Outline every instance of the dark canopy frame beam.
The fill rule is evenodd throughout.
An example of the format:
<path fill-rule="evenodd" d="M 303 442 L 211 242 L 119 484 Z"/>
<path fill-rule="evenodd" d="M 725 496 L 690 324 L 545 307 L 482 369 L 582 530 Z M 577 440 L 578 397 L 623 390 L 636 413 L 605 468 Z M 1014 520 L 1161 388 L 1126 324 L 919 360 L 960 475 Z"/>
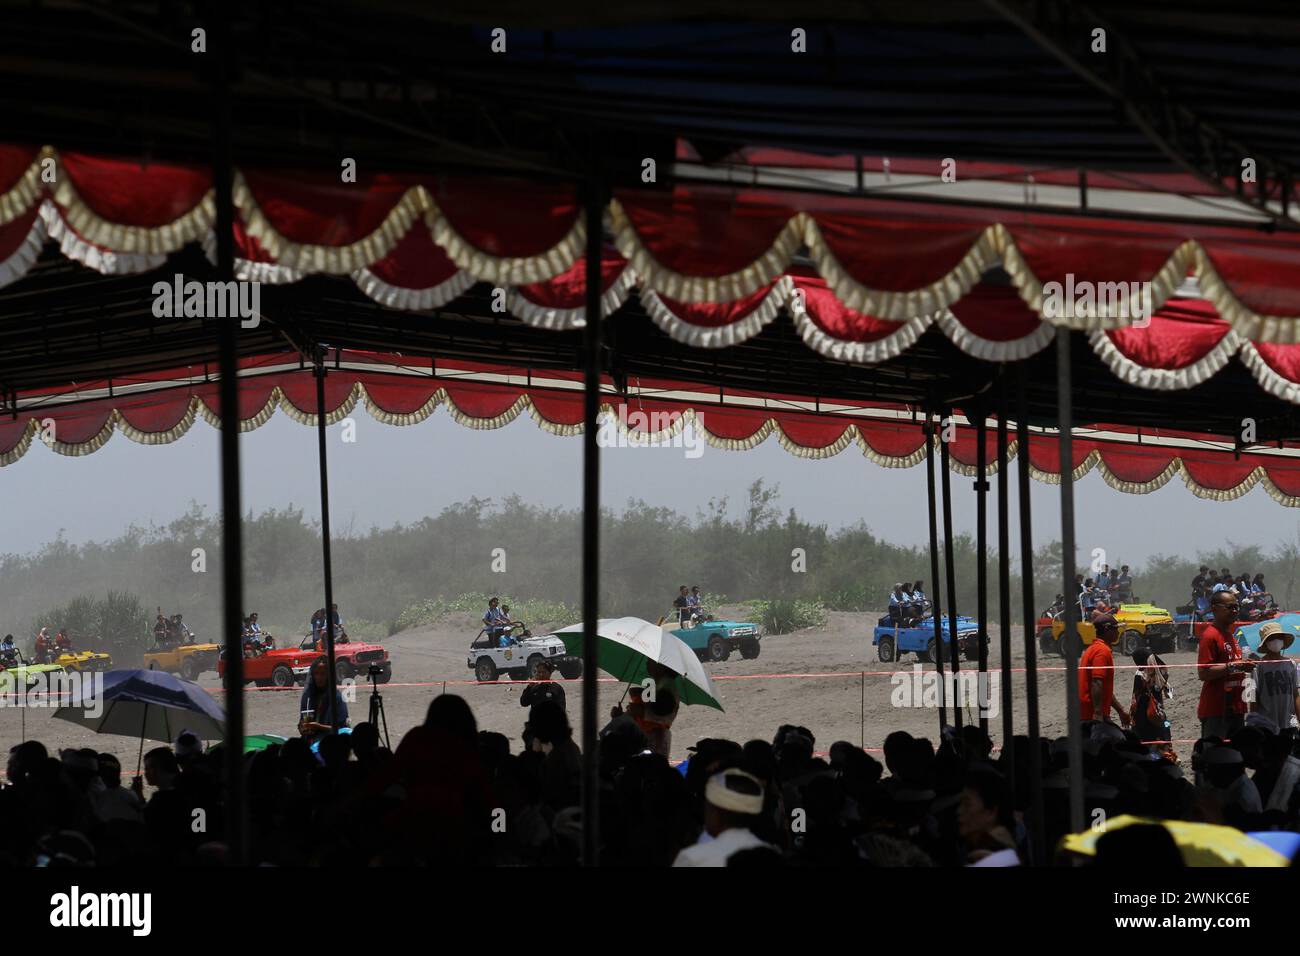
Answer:
<path fill-rule="evenodd" d="M 1169 160 L 1226 196 L 1235 198 L 1271 220 L 1279 228 L 1300 230 L 1300 224 L 1289 216 L 1296 172 L 1289 163 L 1250 147 L 1230 137 L 1192 109 L 1173 100 L 1168 90 L 1122 33 L 1083 3 L 1043 3 L 1030 0 L 984 0 L 985 4 L 1015 26 L 1074 73 L 1121 104 L 1128 118 Z M 1107 52 L 1084 60 L 1074 53 L 1099 27 L 1106 31 Z M 1256 165 L 1255 190 L 1247 192 L 1241 179 L 1242 159 L 1252 158 Z M 1236 180 L 1236 189 L 1226 188 L 1223 180 L 1230 177 Z M 1275 202 L 1281 204 L 1280 212 L 1270 205 Z"/>

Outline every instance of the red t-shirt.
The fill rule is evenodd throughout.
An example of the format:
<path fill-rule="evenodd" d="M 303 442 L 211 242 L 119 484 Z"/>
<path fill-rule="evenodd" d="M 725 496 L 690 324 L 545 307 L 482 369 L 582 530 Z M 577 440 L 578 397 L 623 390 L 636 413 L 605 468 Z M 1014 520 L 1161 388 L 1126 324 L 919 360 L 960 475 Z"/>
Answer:
<path fill-rule="evenodd" d="M 1080 715 L 1082 720 L 1103 720 L 1111 709 L 1114 683 L 1114 661 L 1110 647 L 1104 639 L 1098 638 L 1090 643 L 1081 657 L 1078 674 L 1078 688 L 1080 700 Z M 1102 692 L 1099 711 L 1094 711 L 1090 686 L 1092 679 L 1100 679 L 1102 683 Z"/>
<path fill-rule="evenodd" d="M 1245 675 L 1239 673 L 1230 675 L 1221 680 L 1208 680 L 1203 682 L 1197 711 L 1198 719 L 1225 716 L 1225 708 L 1230 708 L 1232 714 L 1245 714 L 1246 708 L 1242 695 Z M 1242 659 L 1241 651 L 1231 631 L 1225 633 L 1211 623 L 1204 630 L 1199 642 L 1198 665 L 1206 665 L 1236 662 Z"/>

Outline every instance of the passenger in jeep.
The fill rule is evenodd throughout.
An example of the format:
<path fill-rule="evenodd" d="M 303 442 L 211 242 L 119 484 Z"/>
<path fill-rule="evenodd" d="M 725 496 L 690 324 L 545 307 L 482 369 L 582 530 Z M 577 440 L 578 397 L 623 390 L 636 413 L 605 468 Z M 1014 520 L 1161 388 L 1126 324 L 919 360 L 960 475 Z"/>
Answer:
<path fill-rule="evenodd" d="M 487 599 L 487 609 L 484 614 L 484 627 L 490 640 L 504 647 L 510 645 L 510 620 L 500 606 L 500 597 L 495 597 Z"/>
<path fill-rule="evenodd" d="M 176 644 L 189 644 L 194 643 L 194 636 L 192 630 L 184 623 L 182 614 L 178 613 L 171 618 L 169 633 L 169 639 Z"/>
<path fill-rule="evenodd" d="M 714 620 L 714 617 L 703 603 L 700 586 L 696 585 L 691 588 L 690 597 L 690 612 L 697 622 L 708 622 Z"/>
<path fill-rule="evenodd" d="M 679 588 L 679 595 L 673 600 L 673 605 L 677 612 L 680 625 L 684 626 L 689 623 L 693 612 L 691 608 L 689 590 L 687 586 L 683 584 Z"/>
<path fill-rule="evenodd" d="M 1129 565 L 1121 565 L 1121 570 L 1112 587 L 1116 605 L 1133 601 L 1133 583 Z"/>
<path fill-rule="evenodd" d="M 903 617 L 904 621 L 907 625 L 911 625 L 917 618 L 915 603 L 912 598 L 912 592 L 913 586 L 912 582 L 903 582 L 901 591 L 903 599 L 902 605 Z"/>
<path fill-rule="evenodd" d="M 907 618 L 907 610 L 910 600 L 910 595 L 906 593 L 902 582 L 896 582 L 889 598 L 889 614 L 895 626 L 905 626 Z"/>
<path fill-rule="evenodd" d="M 928 601 L 923 588 L 923 581 L 919 579 L 912 585 L 910 591 L 910 597 L 914 610 L 915 616 L 919 619 L 925 615 Z"/>

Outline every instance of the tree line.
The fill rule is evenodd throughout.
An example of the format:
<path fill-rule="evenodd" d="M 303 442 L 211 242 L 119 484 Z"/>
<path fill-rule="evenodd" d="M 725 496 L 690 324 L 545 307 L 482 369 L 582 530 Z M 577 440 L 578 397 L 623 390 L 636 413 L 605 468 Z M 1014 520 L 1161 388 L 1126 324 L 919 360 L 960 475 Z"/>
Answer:
<path fill-rule="evenodd" d="M 633 499 L 620 509 L 604 509 L 601 536 L 601 606 L 604 613 L 655 618 L 667 612 L 680 584 L 700 585 L 705 592 L 732 601 L 811 601 L 835 610 L 882 610 L 893 582 L 924 578 L 931 596 L 942 591 L 942 582 L 931 581 L 929 549 L 881 539 L 864 521 L 836 529 L 802 520 L 794 509 L 781 508 L 779 489 L 758 480 L 740 503 L 719 497 L 691 514 Z M 334 595 L 353 632 L 375 637 L 388 633 L 410 605 L 479 592 L 578 607 L 581 595 L 580 510 L 537 506 L 513 496 L 496 501 L 474 497 L 414 522 L 337 536 L 333 541 Z M 220 518 L 194 503 L 186 513 L 164 525 L 132 526 L 112 540 L 73 545 L 62 534 L 32 554 L 0 556 L 0 630 L 32 636 L 47 611 L 81 596 L 134 595 L 151 616 L 159 604 L 167 614 L 179 611 L 201 635 L 218 638 L 221 594 Z M 320 528 L 292 505 L 246 516 L 244 529 L 247 608 L 289 636 L 305 634 L 312 611 L 323 605 Z M 1186 602 L 1198 564 L 1264 573 L 1280 603 L 1292 607 L 1300 598 L 1300 540 L 1266 549 L 1256 545 L 1218 547 L 1194 556 L 1157 556 L 1133 569 L 1137 596 L 1172 609 Z M 958 611 L 973 614 L 976 608 L 975 543 L 968 534 L 954 537 Z M 1037 549 L 1033 565 L 1037 605 L 1044 608 L 1061 589 L 1060 545 L 1054 541 Z M 989 548 L 989 607 L 996 614 L 996 552 Z M 1013 576 L 1013 606 L 1019 619 L 1019 575 Z"/>

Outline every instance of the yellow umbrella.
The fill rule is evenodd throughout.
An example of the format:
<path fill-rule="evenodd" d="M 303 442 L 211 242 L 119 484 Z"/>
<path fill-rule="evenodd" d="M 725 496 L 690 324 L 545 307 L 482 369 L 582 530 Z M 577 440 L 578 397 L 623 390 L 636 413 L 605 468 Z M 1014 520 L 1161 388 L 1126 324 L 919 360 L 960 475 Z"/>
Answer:
<path fill-rule="evenodd" d="M 1255 867 L 1285 867 L 1291 864 L 1287 858 L 1235 828 L 1211 824 L 1172 820 L 1149 819 L 1128 815 L 1122 815 L 1106 822 L 1103 827 L 1063 836 L 1061 848 L 1082 855 L 1095 856 L 1097 839 L 1111 831 L 1136 824 L 1156 824 L 1165 827 L 1172 835 L 1181 852 L 1185 865 L 1192 867 L 1250 866 Z"/>

